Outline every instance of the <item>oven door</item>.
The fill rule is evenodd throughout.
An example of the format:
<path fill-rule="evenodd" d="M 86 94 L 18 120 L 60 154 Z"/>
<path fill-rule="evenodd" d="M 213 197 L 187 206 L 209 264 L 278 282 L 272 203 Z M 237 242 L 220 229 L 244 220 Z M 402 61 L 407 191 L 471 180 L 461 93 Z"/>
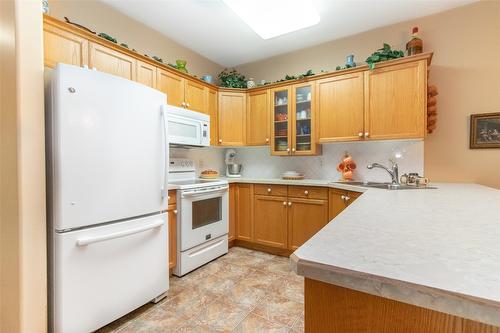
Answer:
<path fill-rule="evenodd" d="M 226 185 L 212 188 L 205 188 L 193 190 L 182 190 L 180 195 L 181 199 L 180 204 L 180 250 L 185 251 L 214 238 L 224 235 L 228 233 L 228 187 Z"/>

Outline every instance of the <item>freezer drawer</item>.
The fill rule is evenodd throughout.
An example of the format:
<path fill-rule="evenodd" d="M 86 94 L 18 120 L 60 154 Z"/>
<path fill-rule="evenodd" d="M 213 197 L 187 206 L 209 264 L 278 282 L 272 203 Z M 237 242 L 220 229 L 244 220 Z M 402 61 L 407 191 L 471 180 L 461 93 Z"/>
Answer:
<path fill-rule="evenodd" d="M 168 290 L 168 233 L 166 213 L 72 232 L 53 233 L 54 261 L 52 267 L 51 313 L 53 321 L 53 331 L 57 333 L 73 333 L 94 331 L 155 298 Z"/>

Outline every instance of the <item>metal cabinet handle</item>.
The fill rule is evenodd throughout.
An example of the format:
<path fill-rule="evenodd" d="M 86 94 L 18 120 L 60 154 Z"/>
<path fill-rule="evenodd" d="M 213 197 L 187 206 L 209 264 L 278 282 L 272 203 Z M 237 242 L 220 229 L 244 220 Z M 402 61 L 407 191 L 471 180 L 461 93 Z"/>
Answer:
<path fill-rule="evenodd" d="M 296 151 L 295 148 L 292 148 L 292 152 L 295 152 Z"/>
<path fill-rule="evenodd" d="M 306 190 L 305 189 L 304 193 L 306 196 L 310 193 Z"/>
<path fill-rule="evenodd" d="M 346 196 L 345 195 L 341 195 L 341 199 L 345 201 Z"/>
<path fill-rule="evenodd" d="M 349 196 L 345 196 L 345 201 L 349 201 L 351 198 Z"/>
<path fill-rule="evenodd" d="M 222 143 L 222 139 L 219 139 L 218 142 L 221 143 Z"/>
<path fill-rule="evenodd" d="M 178 212 L 177 209 L 173 210 L 174 215 L 175 214 L 179 213 Z"/>
<path fill-rule="evenodd" d="M 185 107 L 185 102 L 181 102 L 181 106 L 184 107 Z"/>
<path fill-rule="evenodd" d="M 190 103 L 186 103 L 186 107 L 190 107 Z"/>
<path fill-rule="evenodd" d="M 267 191 L 269 193 L 273 190 L 270 188 L 268 188 Z"/>
<path fill-rule="evenodd" d="M 361 137 L 359 138 L 363 137 L 364 133 L 363 135 L 363 132 L 360 132 L 358 133 L 358 137 Z"/>
<path fill-rule="evenodd" d="M 285 202 L 284 200 L 283 205 L 286 206 L 287 204 L 286 200 Z"/>
<path fill-rule="evenodd" d="M 169 201 L 170 201 L 171 198 L 169 194 L 167 197 L 168 202 Z"/>
<path fill-rule="evenodd" d="M 292 202 L 288 202 L 288 206 L 291 206 L 292 204 Z"/>
<path fill-rule="evenodd" d="M 289 152 L 290 152 L 290 148 L 287 148 L 286 151 Z"/>
<path fill-rule="evenodd" d="M 269 138 L 266 138 L 265 142 L 266 141 L 267 144 L 269 142 Z"/>
<path fill-rule="evenodd" d="M 364 135 L 365 138 L 369 137 L 369 132 L 365 132 Z"/>

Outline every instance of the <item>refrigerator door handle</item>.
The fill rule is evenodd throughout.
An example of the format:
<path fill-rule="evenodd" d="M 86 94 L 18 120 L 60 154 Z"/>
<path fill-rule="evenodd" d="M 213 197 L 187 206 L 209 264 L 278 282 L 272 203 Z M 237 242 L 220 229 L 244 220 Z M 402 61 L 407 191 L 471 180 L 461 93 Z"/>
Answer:
<path fill-rule="evenodd" d="M 167 133 L 167 114 L 166 105 L 162 105 L 161 107 L 161 111 L 163 130 L 163 138 L 162 153 L 164 157 L 163 162 L 162 177 L 161 192 L 161 196 L 163 200 L 167 195 L 167 189 L 166 191 L 167 185 L 166 183 L 167 179 L 167 172 L 168 168 L 167 161 L 168 138 Z"/>
<path fill-rule="evenodd" d="M 78 239 L 76 243 L 79 246 L 85 246 L 90 244 L 109 240 L 113 239 L 120 238 L 139 233 L 149 230 L 157 228 L 163 225 L 166 222 L 160 219 L 154 222 L 140 227 L 122 231 L 97 236 L 93 237 L 87 237 Z"/>

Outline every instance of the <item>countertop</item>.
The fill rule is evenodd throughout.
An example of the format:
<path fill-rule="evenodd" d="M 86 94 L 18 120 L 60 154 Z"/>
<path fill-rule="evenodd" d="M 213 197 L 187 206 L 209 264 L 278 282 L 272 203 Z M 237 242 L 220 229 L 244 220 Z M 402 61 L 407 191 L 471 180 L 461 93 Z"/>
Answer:
<path fill-rule="evenodd" d="M 433 184 L 437 189 L 391 191 L 376 189 L 369 189 L 340 214 L 292 254 L 291 261 L 296 272 L 303 276 L 340 286 L 454 315 L 500 327 L 500 190 L 472 184 L 450 184 Z"/>
<path fill-rule="evenodd" d="M 244 177 L 236 178 L 224 177 L 220 177 L 216 180 L 226 180 L 230 183 L 243 183 L 266 184 L 288 185 L 305 186 L 311 186 L 326 187 L 335 188 L 353 191 L 358 192 L 362 192 L 366 191 L 366 188 L 349 184 L 350 183 L 337 183 L 331 180 L 308 179 L 298 180 L 286 180 L 279 178 L 252 178 Z M 175 184 L 169 184 L 168 187 L 169 190 L 174 190 L 178 188 Z"/>

